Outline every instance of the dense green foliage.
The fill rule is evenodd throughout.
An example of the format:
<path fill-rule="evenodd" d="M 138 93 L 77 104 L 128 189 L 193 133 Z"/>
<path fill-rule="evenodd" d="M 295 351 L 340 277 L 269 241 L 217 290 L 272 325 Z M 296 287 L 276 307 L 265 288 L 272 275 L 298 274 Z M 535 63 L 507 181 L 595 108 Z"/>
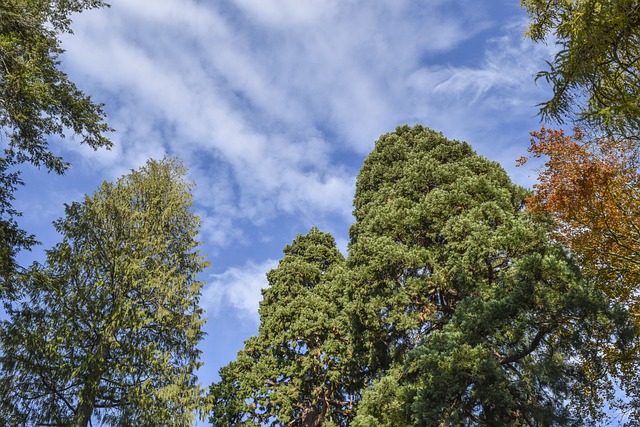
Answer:
<path fill-rule="evenodd" d="M 215 401 L 211 422 L 216 426 L 252 425 L 293 426 L 347 425 L 354 413 L 354 404 L 358 400 L 361 386 L 350 381 L 349 369 L 357 358 L 350 350 L 347 324 L 343 309 L 344 302 L 343 287 L 344 258 L 336 248 L 333 237 L 314 228 L 305 236 L 300 235 L 289 245 L 284 248 L 285 255 L 278 267 L 268 273 L 269 287 L 263 291 L 264 298 L 260 305 L 260 326 L 258 334 L 245 342 L 245 348 L 238 354 L 238 358 L 220 371 L 221 381 L 211 387 L 211 393 Z"/>
<path fill-rule="evenodd" d="M 60 46 L 59 34 L 71 32 L 70 14 L 104 6 L 105 2 L 97 0 L 3 0 L 0 4 L 0 98 L 0 125 L 6 145 L 4 156 L 13 162 L 29 162 L 59 172 L 64 171 L 65 163 L 48 148 L 48 137 L 54 135 L 64 137 L 68 130 L 81 138 L 83 142 L 95 148 L 110 145 L 104 134 L 110 128 L 103 122 L 104 114 L 100 106 L 94 103 L 75 86 L 59 68 L 59 56 L 63 51 Z"/>
<path fill-rule="evenodd" d="M 17 164 L 28 162 L 62 174 L 67 164 L 49 148 L 50 136 L 64 137 L 69 134 L 74 135 L 93 148 L 108 147 L 112 143 L 103 135 L 110 130 L 104 121 L 104 114 L 100 105 L 94 103 L 75 86 L 59 68 L 59 56 L 62 52 L 59 39 L 60 34 L 71 32 L 71 14 L 106 5 L 100 0 L 1 0 L 0 5 L 0 147 L 4 150 L 0 154 L 0 293 L 13 290 L 12 277 L 16 270 L 15 256 L 18 251 L 28 248 L 35 243 L 34 238 L 18 227 L 17 222 L 20 213 L 12 208 L 13 195 L 16 188 L 21 182 L 15 168 Z"/>
<path fill-rule="evenodd" d="M 638 138 L 640 125 L 640 4 L 635 0 L 521 0 L 531 19 L 528 35 L 535 41 L 552 40 L 559 44 L 559 50 L 549 64 L 549 69 L 539 73 L 538 77 L 547 80 L 553 87 L 553 96 L 551 100 L 543 104 L 542 113 L 544 117 L 562 122 L 563 118 L 580 119 L 584 125 L 591 125 L 615 134 Z"/>
<path fill-rule="evenodd" d="M 199 366 L 197 344 L 201 338 L 202 312 L 198 305 L 201 284 L 195 277 L 206 265 L 197 251 L 199 219 L 191 212 L 190 183 L 183 180 L 184 168 L 175 160 L 149 161 L 146 166 L 121 178 L 115 183 L 104 182 L 96 193 L 66 207 L 66 217 L 54 223 L 64 240 L 49 251 L 46 266 L 35 265 L 22 284 L 23 300 L 4 304 L 10 319 L 1 322 L 2 353 L 0 357 L 0 419 L 3 425 L 53 425 L 86 427 L 92 419 L 111 426 L 187 426 L 193 423 L 195 410 L 202 403 L 194 371 Z"/>
<path fill-rule="evenodd" d="M 355 426 L 401 425 L 589 425 L 587 409 L 595 409 L 599 397 L 590 393 L 597 383 L 602 394 L 610 387 L 601 376 L 597 350 L 589 352 L 591 339 L 609 326 L 607 303 L 600 293 L 581 279 L 577 271 L 560 249 L 546 242 L 547 225 L 522 210 L 527 191 L 511 183 L 501 166 L 475 154 L 468 144 L 449 140 L 428 128 L 404 126 L 380 138 L 358 176 L 355 200 L 356 223 L 352 226 L 348 260 L 354 320 L 363 351 L 368 352 L 371 378 L 378 378 L 372 390 L 367 391 Z"/>
<path fill-rule="evenodd" d="M 46 263 L 21 272 L 14 260 L 19 251 L 35 245 L 35 238 L 19 227 L 12 197 L 21 184 L 19 166 L 25 162 L 61 174 L 69 166 L 49 144 L 73 135 L 92 148 L 110 147 L 102 107 L 80 91 L 60 69 L 60 35 L 71 32 L 71 14 L 106 6 L 102 0 L 0 0 L 0 243 L 0 295 L 7 316 L 0 323 L 0 423 L 10 426 L 36 425 L 191 426 L 198 411 L 207 412 L 213 426 L 468 426 L 588 426 L 604 419 L 603 403 L 612 398 L 616 378 L 633 400 L 640 394 L 637 378 L 638 338 L 626 312 L 595 287 L 558 245 L 548 240 L 553 226 L 547 216 L 528 213 L 523 206 L 530 193 L 512 183 L 501 166 L 475 154 L 469 146 L 421 126 L 399 128 L 379 139 L 358 176 L 347 260 L 338 251 L 333 237 L 314 228 L 285 247 L 279 266 L 268 273 L 269 288 L 263 291 L 258 334 L 248 339 L 236 359 L 220 370 L 220 381 L 210 387 L 208 399 L 196 383 L 203 324 L 198 276 L 206 265 L 197 249 L 198 218 L 191 212 L 190 184 L 184 180 L 185 169 L 175 160 L 154 161 L 113 183 L 104 183 L 96 193 L 66 207 L 66 217 L 54 223 L 64 240 L 47 252 Z M 631 151 L 637 148 L 640 108 L 639 58 L 640 6 L 634 0 L 520 0 L 532 19 L 527 35 L 535 41 L 555 40 L 560 50 L 538 76 L 551 84 L 554 96 L 540 109 L 544 119 L 577 121 L 600 134 L 626 137 Z M 611 270 L 609 253 L 596 266 L 617 281 L 625 275 Z M 634 239 L 627 259 L 635 260 Z M 638 173 L 632 166 L 630 183 Z"/>
<path fill-rule="evenodd" d="M 603 417 L 601 403 L 612 395 L 611 366 L 604 363 L 604 354 L 613 347 L 612 337 L 629 332 L 626 312 L 612 308 L 604 295 L 583 278 L 565 253 L 547 240 L 549 223 L 523 210 L 528 191 L 511 183 L 501 166 L 474 153 L 468 144 L 450 140 L 428 128 L 404 126 L 380 138 L 358 175 L 354 205 L 355 222 L 350 231 L 349 257 L 343 262 L 330 237 L 314 229 L 288 246 L 279 267 L 268 274 L 270 287 L 264 291 L 259 334 L 248 340 L 236 360 L 221 370 L 221 382 L 210 388 L 215 403 L 211 422 L 215 425 L 385 426 L 488 425 L 590 425 Z M 621 338 L 615 344 L 624 347 L 629 343 Z"/>

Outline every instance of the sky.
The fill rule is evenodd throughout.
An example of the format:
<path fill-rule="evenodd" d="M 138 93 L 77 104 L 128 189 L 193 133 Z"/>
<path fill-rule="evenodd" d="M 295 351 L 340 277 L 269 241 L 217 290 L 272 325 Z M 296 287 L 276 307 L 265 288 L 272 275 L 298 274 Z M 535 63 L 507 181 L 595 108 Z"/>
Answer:
<path fill-rule="evenodd" d="M 63 177 L 25 166 L 23 177 L 26 185 L 18 192 L 15 206 L 25 213 L 20 224 L 43 242 L 24 259 L 42 259 L 43 251 L 59 241 L 51 222 L 64 215 L 64 205 L 94 192 L 103 180 L 113 180 L 152 159 L 175 156 L 183 160 L 194 183 L 194 209 L 202 220 L 200 250 L 212 264 L 200 277 L 204 282 L 201 303 L 207 314 L 206 337 L 201 344 L 204 366 L 198 375 L 205 386 L 216 380 L 218 369 L 233 359 L 245 340 L 257 332 L 260 289 L 266 286 L 265 272 L 276 266 L 285 245 L 314 226 L 333 234 L 345 255 L 357 172 L 379 136 L 403 124 L 424 124 L 452 139 L 468 141 L 477 152 L 501 164 L 516 183 L 529 187 L 535 182 L 535 168 L 515 168 L 516 158 L 526 154 L 530 131 L 540 129 L 536 105 L 549 97 L 549 87 L 533 78 L 551 56 L 553 46 L 536 45 L 522 37 L 528 21 L 517 0 L 156 0 L 111 0 L 111 8 L 88 11 L 74 17 L 73 35 L 63 36 L 62 68 L 77 85 L 96 102 L 104 103 L 114 148 L 95 151 L 74 141 L 51 140 L 52 148 L 73 164 Z"/>

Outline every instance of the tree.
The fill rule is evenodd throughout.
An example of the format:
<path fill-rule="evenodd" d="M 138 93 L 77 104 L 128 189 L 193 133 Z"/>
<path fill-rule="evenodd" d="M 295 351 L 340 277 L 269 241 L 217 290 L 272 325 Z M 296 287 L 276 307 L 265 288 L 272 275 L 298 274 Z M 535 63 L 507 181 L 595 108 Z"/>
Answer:
<path fill-rule="evenodd" d="M 15 188 L 22 184 L 15 166 L 26 162 L 60 174 L 69 166 L 49 148 L 49 138 L 55 136 L 63 138 L 70 134 L 78 136 L 82 142 L 94 148 L 110 147 L 111 143 L 105 135 L 110 129 L 104 121 L 104 113 L 101 105 L 95 103 L 78 89 L 59 68 L 59 56 L 63 51 L 58 37 L 62 34 L 71 32 L 71 14 L 85 10 L 105 6 L 104 2 L 97 0 L 3 0 L 0 4 L 0 143 L 4 151 L 0 155 L 0 181 L 3 185 L 0 195 L 0 267 L 0 293 L 11 289 L 16 266 L 14 257 L 18 251 L 31 247 L 36 240 L 18 227 L 17 218 L 21 214 L 11 207 Z"/>
<path fill-rule="evenodd" d="M 278 267 L 267 274 L 270 286 L 263 291 L 263 300 L 260 305 L 260 325 L 258 334 L 246 341 L 244 349 L 238 353 L 237 359 L 220 370 L 221 381 L 210 388 L 215 403 L 210 421 L 215 426 L 231 426 L 240 425 L 301 426 L 305 427 L 346 425 L 353 415 L 354 404 L 358 398 L 360 387 L 349 380 L 349 366 L 357 357 L 349 352 L 349 338 L 342 309 L 343 297 L 341 278 L 343 271 L 344 258 L 337 249 L 332 236 L 314 228 L 306 235 L 299 235 L 284 250 L 285 255 Z"/>
<path fill-rule="evenodd" d="M 94 422 L 112 426 L 187 426 L 193 423 L 195 410 L 202 402 L 194 371 L 200 366 L 197 344 L 202 336 L 202 311 L 198 305 L 202 283 L 195 277 L 206 265 L 197 251 L 199 219 L 191 212 L 191 184 L 183 179 L 185 170 L 177 160 L 166 159 L 159 162 L 153 161 L 112 183 L 106 182 L 91 196 L 66 206 L 66 217 L 54 222 L 64 240 L 48 252 L 46 266 L 36 265 L 24 279 L 22 301 L 6 302 L 4 307 L 10 319 L 2 322 L 1 336 L 3 351 L 0 360 L 1 415 L 5 425 L 50 425 L 84 427 Z"/>
<path fill-rule="evenodd" d="M 576 255 L 585 273 L 597 280 L 602 290 L 616 302 L 627 305 L 634 317 L 640 322 L 640 302 L 638 291 L 640 280 L 640 222 L 637 217 L 640 210 L 640 181 L 637 173 L 638 159 L 629 142 L 606 139 L 584 142 L 582 133 L 577 127 L 573 136 L 565 136 L 563 130 L 543 129 L 532 134 L 530 151 L 533 157 L 548 156 L 544 167 L 538 176 L 538 181 L 534 186 L 535 192 L 528 200 L 527 206 L 532 212 L 551 215 L 556 225 L 553 236 Z M 520 164 L 526 162 L 528 158 L 522 157 Z"/>
<path fill-rule="evenodd" d="M 60 45 L 59 34 L 72 32 L 70 15 L 84 10 L 106 6 L 101 0 L 4 0 L 0 6 L 0 114 L 0 125 L 6 139 L 5 157 L 15 163 L 29 162 L 57 172 L 64 171 L 66 164 L 49 149 L 48 137 L 56 135 L 64 138 L 68 130 L 81 137 L 82 141 L 94 148 L 110 146 L 109 140 L 102 134 L 110 130 L 104 122 L 104 113 L 100 105 L 94 103 L 77 88 L 59 68 L 59 55 L 64 52 Z"/>
<path fill-rule="evenodd" d="M 640 4 L 634 0 L 551 0 L 521 0 L 531 19 L 527 35 L 533 40 L 539 42 L 551 38 L 559 45 L 559 50 L 549 63 L 549 69 L 538 74 L 538 78 L 543 78 L 551 84 L 553 89 L 553 98 L 542 105 L 542 117 L 562 123 L 563 118 L 576 118 L 582 121 L 582 125 L 592 125 L 607 132 L 637 139 L 640 125 L 640 35 Z"/>
<path fill-rule="evenodd" d="M 578 128 L 573 137 L 564 136 L 564 132 L 544 129 L 533 133 L 531 151 L 535 157 L 550 156 L 541 176 L 534 195 L 530 200 L 530 209 L 539 213 L 548 213 L 556 223 L 554 238 L 566 245 L 576 256 L 585 273 L 613 300 L 628 307 L 635 322 L 637 336 L 640 327 L 638 287 L 638 235 L 636 218 L 638 214 L 638 146 L 640 123 L 640 4 L 632 0 L 607 0 L 563 1 L 521 0 L 531 18 L 528 36 L 536 42 L 554 37 L 561 48 L 549 64 L 549 70 L 537 74 L 552 84 L 554 98 L 543 104 L 542 117 L 562 123 L 564 118 L 576 119 L 584 131 L 593 135 L 586 138 Z M 635 396 L 631 406 L 635 423 L 640 423 L 640 382 L 637 377 L 640 361 L 637 356 L 623 364 L 626 372 L 623 382 L 630 396 Z"/>
<path fill-rule="evenodd" d="M 474 153 L 468 144 L 447 139 L 441 134 L 420 126 L 404 126 L 380 138 L 359 173 L 354 201 L 356 221 L 350 229 L 348 295 L 355 346 L 368 362 L 365 369 L 373 385 L 365 393 L 353 426 L 441 425 L 588 425 L 601 416 L 600 403 L 612 390 L 597 342 L 608 347 L 616 325 L 626 325 L 623 310 L 611 310 L 605 297 L 587 281 L 560 248 L 546 241 L 549 224 L 523 210 L 528 191 L 511 183 L 502 167 Z"/>
<path fill-rule="evenodd" d="M 12 207 L 12 203 L 17 186 L 22 184 L 18 172 L 9 172 L 10 165 L 4 158 L 0 158 L 0 296 L 8 296 L 13 297 L 16 291 L 16 287 L 13 279 L 18 269 L 17 265 L 15 261 L 15 257 L 20 250 L 29 248 L 36 243 L 34 236 L 29 235 L 18 226 L 17 219 L 22 214 Z"/>
<path fill-rule="evenodd" d="M 576 128 L 573 136 L 566 136 L 563 130 L 543 129 L 532 134 L 530 151 L 533 157 L 545 156 L 547 160 L 534 186 L 535 192 L 527 201 L 528 209 L 536 214 L 550 216 L 555 226 L 551 231 L 552 238 L 560 242 L 574 254 L 583 270 L 612 301 L 627 307 L 636 326 L 636 334 L 640 329 L 640 222 L 637 215 L 640 211 L 640 178 L 638 174 L 639 158 L 632 141 L 607 138 L 586 141 L 580 129 Z M 623 383 L 629 395 L 638 398 L 640 385 L 637 374 L 640 361 L 637 355 L 626 363 Z M 636 402 L 634 406 L 636 421 L 640 422 L 640 403 Z M 525 163 L 528 157 L 523 157 L 520 162 Z M 610 357 L 620 357 L 614 352 Z"/>

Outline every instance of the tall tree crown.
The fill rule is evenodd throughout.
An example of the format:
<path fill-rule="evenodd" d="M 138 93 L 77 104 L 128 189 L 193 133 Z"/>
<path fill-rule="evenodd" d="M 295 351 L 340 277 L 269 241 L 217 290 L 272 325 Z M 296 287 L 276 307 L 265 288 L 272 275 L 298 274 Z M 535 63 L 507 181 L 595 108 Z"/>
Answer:
<path fill-rule="evenodd" d="M 597 396 L 589 393 L 588 385 L 597 382 L 595 363 L 585 370 L 590 334 L 602 328 L 608 335 L 610 323 L 598 321 L 611 315 L 602 294 L 581 279 L 576 268 L 560 249 L 545 240 L 549 226 L 523 210 L 528 191 L 511 183 L 502 167 L 474 153 L 466 143 L 446 139 L 442 134 L 420 126 L 403 126 L 381 137 L 364 164 L 357 182 L 354 202 L 356 222 L 350 229 L 348 305 L 357 352 L 366 355 L 366 370 L 374 386 L 365 392 L 354 426 L 405 425 L 579 425 L 585 420 L 576 416 L 579 407 L 592 409 L 597 418 Z"/>
<path fill-rule="evenodd" d="M 332 236 L 313 227 L 308 234 L 297 236 L 292 243 L 284 248 L 284 256 L 277 267 L 266 274 L 270 285 L 263 291 L 263 300 L 260 305 L 260 325 L 258 334 L 246 341 L 236 360 L 220 370 L 221 381 L 211 387 L 211 394 L 215 403 L 210 421 L 216 426 L 245 425 L 297 426 L 306 427 L 346 425 L 353 416 L 355 403 L 359 399 L 360 387 L 349 380 L 348 371 L 356 356 L 349 353 L 349 339 L 346 320 L 343 311 L 344 300 L 342 282 L 344 258 L 337 249 Z"/>
<path fill-rule="evenodd" d="M 365 162 L 358 177 L 354 202 L 356 222 L 350 228 L 349 264 L 371 290 L 375 296 L 373 310 L 385 318 L 390 340 L 400 347 L 399 357 L 425 332 L 420 330 L 431 320 L 437 324 L 440 316 L 453 313 L 457 301 L 475 292 L 482 282 L 496 277 L 515 251 L 539 244 L 541 234 L 520 217 L 527 191 L 511 183 L 507 175 L 499 165 L 475 154 L 468 144 L 446 139 L 442 134 L 421 126 L 404 126 L 389 134 L 382 136 Z"/>
<path fill-rule="evenodd" d="M 66 207 L 66 216 L 54 223 L 64 240 L 49 251 L 46 266 L 35 266 L 23 281 L 27 299 L 22 302 L 6 303 L 5 308 L 11 319 L 3 322 L 0 388 L 4 393 L 0 414 L 8 425 L 34 425 L 51 424 L 85 427 L 93 421 L 112 426 L 192 425 L 195 411 L 202 403 L 194 372 L 200 365 L 197 345 L 202 336 L 202 310 L 198 304 L 202 284 L 196 276 L 207 265 L 197 251 L 199 243 L 195 240 L 200 221 L 191 211 L 190 184 L 183 179 L 185 170 L 177 160 L 167 159 L 160 162 L 149 161 L 146 166 L 121 178 L 115 183 L 104 182 L 96 193 Z"/>

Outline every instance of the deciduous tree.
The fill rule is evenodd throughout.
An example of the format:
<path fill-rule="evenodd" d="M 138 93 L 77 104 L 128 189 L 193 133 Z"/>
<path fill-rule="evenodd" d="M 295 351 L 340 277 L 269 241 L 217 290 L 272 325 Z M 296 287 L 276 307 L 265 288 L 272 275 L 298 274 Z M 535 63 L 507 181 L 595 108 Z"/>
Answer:
<path fill-rule="evenodd" d="M 85 10 L 105 6 L 104 2 L 97 0 L 1 0 L 0 5 L 0 149 L 0 182 L 2 186 L 0 193 L 0 296 L 12 290 L 16 269 L 15 256 L 19 250 L 30 248 L 36 240 L 18 227 L 17 218 L 21 215 L 12 206 L 14 191 L 21 183 L 16 165 L 27 162 L 62 174 L 68 165 L 50 147 L 51 138 L 73 135 L 93 148 L 108 147 L 112 144 L 105 135 L 110 129 L 104 121 L 104 113 L 101 106 L 82 93 L 60 68 L 60 54 L 64 53 L 60 45 L 60 34 L 71 32 L 71 14 Z"/>
<path fill-rule="evenodd" d="M 571 250 L 577 257 L 586 274 L 598 280 L 601 288 L 611 299 L 627 305 L 636 318 L 640 319 L 640 301 L 638 293 L 640 278 L 640 185 L 637 154 L 632 148 L 632 142 L 607 139 L 595 141 L 584 141 L 582 132 L 576 128 L 572 136 L 565 135 L 564 131 L 543 128 L 538 132 L 532 132 L 530 151 L 533 157 L 545 156 L 546 162 L 538 177 L 538 181 L 534 186 L 535 192 L 528 200 L 528 208 L 535 213 L 549 213 L 558 227 L 553 232 L 553 237 Z M 522 157 L 521 164 L 528 158 Z"/>
<path fill-rule="evenodd" d="M 6 296 L 13 297 L 16 291 L 15 280 L 15 275 L 19 269 L 15 261 L 15 257 L 20 250 L 27 249 L 36 243 L 35 237 L 20 228 L 17 219 L 22 215 L 12 205 L 16 188 L 22 183 L 18 172 L 10 170 L 11 166 L 9 162 L 4 158 L 0 158 L 0 296 Z"/>
<path fill-rule="evenodd" d="M 550 231 L 553 238 L 561 243 L 575 255 L 583 271 L 612 301 L 627 307 L 635 324 L 636 334 L 640 331 L 640 222 L 640 181 L 638 173 L 638 154 L 633 141 L 608 138 L 597 140 L 586 140 L 580 129 L 576 128 L 572 136 L 565 135 L 563 131 L 543 128 L 538 132 L 532 132 L 530 151 L 533 157 L 545 156 L 546 162 L 538 177 L 538 181 L 534 186 L 535 192 L 528 200 L 528 208 L 535 213 L 549 216 L 556 226 Z M 622 382 L 630 397 L 637 400 L 631 404 L 636 422 L 640 422 L 640 414 L 638 369 L 640 362 L 637 350 L 630 357 L 623 357 L 624 378 Z M 614 351 L 607 356 L 611 364 L 622 356 Z M 528 158 L 522 157 L 521 162 L 525 162 Z"/>
<path fill-rule="evenodd" d="M 196 346 L 202 336 L 202 311 L 198 304 L 202 284 L 196 277 L 206 264 L 197 251 L 198 218 L 191 212 L 190 183 L 184 180 L 185 170 L 178 161 L 170 159 L 159 162 L 153 161 L 112 183 L 105 182 L 96 193 L 66 207 L 66 217 L 54 222 L 64 240 L 48 252 L 46 266 L 36 265 L 24 279 L 22 300 L 4 304 L 9 318 L 1 323 L 3 353 L 0 357 L 1 419 L 4 425 L 52 425 L 82 427 L 89 425 L 129 426 L 187 426 L 193 424 L 195 409 L 202 403 L 195 375 L 200 353 Z"/>
<path fill-rule="evenodd" d="M 63 53 L 59 38 L 61 34 L 71 32 L 71 14 L 106 5 L 101 0 L 3 0 L 0 10 L 0 121 L 5 143 L 5 157 L 14 163 L 29 162 L 61 173 L 67 165 L 49 149 L 49 137 L 54 136 L 64 137 L 69 132 L 80 138 L 82 142 L 95 148 L 111 145 L 104 133 L 110 129 L 104 122 L 104 113 L 101 106 L 82 93 L 60 68 L 59 54 Z"/>
<path fill-rule="evenodd" d="M 531 19 L 528 36 L 535 41 L 551 40 L 559 45 L 559 50 L 549 63 L 549 69 L 541 72 L 537 75 L 551 83 L 553 91 L 553 98 L 542 105 L 542 114 L 545 119 L 553 119 L 560 122 L 565 118 L 582 120 L 582 125 L 593 125 L 599 130 L 635 138 L 639 138 L 640 120 L 640 4 L 634 0 L 521 0 Z"/>

